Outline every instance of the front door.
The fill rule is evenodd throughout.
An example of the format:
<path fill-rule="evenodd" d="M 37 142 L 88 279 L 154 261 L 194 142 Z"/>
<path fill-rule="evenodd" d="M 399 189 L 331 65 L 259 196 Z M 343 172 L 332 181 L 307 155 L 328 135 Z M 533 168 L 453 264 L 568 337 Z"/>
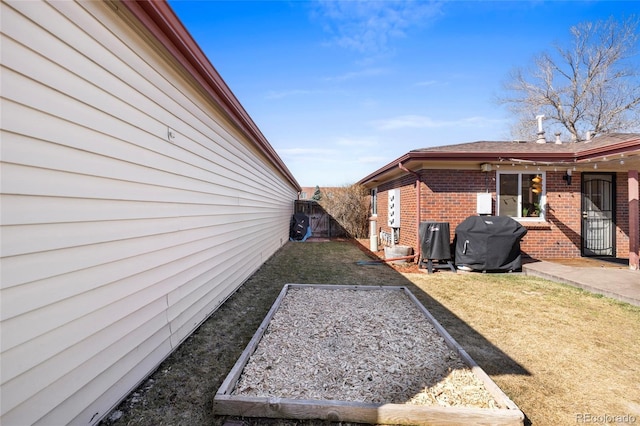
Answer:
<path fill-rule="evenodd" d="M 615 256 L 615 225 L 614 221 L 615 213 L 615 175 L 607 173 L 582 173 L 582 256 Z"/>

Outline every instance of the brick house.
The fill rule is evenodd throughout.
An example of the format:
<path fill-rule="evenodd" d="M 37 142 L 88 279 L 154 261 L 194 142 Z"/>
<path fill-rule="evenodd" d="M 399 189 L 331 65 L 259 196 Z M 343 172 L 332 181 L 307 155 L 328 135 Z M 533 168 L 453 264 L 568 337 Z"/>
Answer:
<path fill-rule="evenodd" d="M 331 195 L 332 191 L 340 187 L 323 187 L 315 186 L 309 187 L 304 185 L 299 193 L 298 200 L 311 200 L 313 197 L 317 187 L 321 191 L 321 195 L 325 196 L 327 195 Z"/>
<path fill-rule="evenodd" d="M 640 213 L 638 207 L 638 171 L 640 167 L 640 134 L 618 134 L 604 135 L 577 142 L 565 143 L 559 140 L 550 143 L 541 138 L 536 141 L 492 142 L 484 141 L 412 150 L 357 182 L 372 191 L 372 219 L 382 243 L 386 245 L 394 238 L 396 244 L 412 247 L 417 260 L 419 256 L 418 224 L 423 221 L 449 222 L 452 241 L 456 226 L 468 216 L 482 214 L 513 217 L 529 230 L 521 244 L 523 255 L 535 258 L 572 258 L 584 256 L 603 256 L 629 258 L 630 269 L 638 269 Z M 395 209 L 388 209 L 390 197 L 400 200 Z"/>
<path fill-rule="evenodd" d="M 298 199 L 301 200 L 311 200 L 315 192 L 315 187 L 301 187 L 301 191 L 299 193 Z"/>

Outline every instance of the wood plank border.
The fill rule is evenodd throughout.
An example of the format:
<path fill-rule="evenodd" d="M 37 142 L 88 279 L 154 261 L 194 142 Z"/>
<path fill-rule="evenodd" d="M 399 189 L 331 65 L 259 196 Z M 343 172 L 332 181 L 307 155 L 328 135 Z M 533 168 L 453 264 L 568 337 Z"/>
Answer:
<path fill-rule="evenodd" d="M 275 418 L 310 419 L 378 424 L 424 425 L 429 424 L 450 425 L 524 425 L 524 415 L 519 409 L 440 324 L 419 301 L 408 288 L 401 286 L 369 286 L 318 284 L 286 284 L 249 343 L 220 387 L 214 398 L 213 405 L 214 413 L 220 415 Z M 370 290 L 403 291 L 418 307 L 451 349 L 455 351 L 485 386 L 501 408 L 493 409 L 458 407 L 425 406 L 406 404 L 378 404 L 332 400 L 308 400 L 268 397 L 251 397 L 232 394 L 244 368 L 250 357 L 256 349 L 265 331 L 290 288 L 311 288 L 331 290 Z"/>

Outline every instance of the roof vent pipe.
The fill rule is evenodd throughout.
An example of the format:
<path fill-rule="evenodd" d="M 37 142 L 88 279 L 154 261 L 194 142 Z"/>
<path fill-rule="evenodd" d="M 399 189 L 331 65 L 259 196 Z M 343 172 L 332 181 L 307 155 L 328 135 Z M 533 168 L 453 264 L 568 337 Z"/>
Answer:
<path fill-rule="evenodd" d="M 596 133 L 590 130 L 586 132 L 585 138 L 585 142 L 587 142 L 591 141 L 591 140 L 594 135 Z"/>
<path fill-rule="evenodd" d="M 538 127 L 537 138 L 536 143 L 546 143 L 546 140 L 544 135 L 545 131 L 543 130 L 542 121 L 545 116 L 543 115 L 538 115 L 537 114 L 536 119 L 538 123 Z"/>
<path fill-rule="evenodd" d="M 555 135 L 556 137 L 555 144 L 559 144 L 558 145 L 562 144 L 561 138 L 560 137 L 561 133 L 560 132 L 556 132 Z"/>

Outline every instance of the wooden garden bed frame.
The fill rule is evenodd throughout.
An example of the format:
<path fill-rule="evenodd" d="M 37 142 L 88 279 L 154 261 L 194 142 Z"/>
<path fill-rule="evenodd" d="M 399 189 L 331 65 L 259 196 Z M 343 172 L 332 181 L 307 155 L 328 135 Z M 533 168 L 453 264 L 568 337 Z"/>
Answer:
<path fill-rule="evenodd" d="M 220 415 L 273 418 L 310 419 L 377 424 L 401 424 L 424 425 L 431 424 L 446 425 L 450 424 L 463 425 L 524 425 L 524 415 L 521 411 L 477 364 L 406 287 L 396 286 L 364 286 L 301 284 L 286 284 L 258 329 L 215 395 L 213 403 L 214 413 Z M 501 408 L 491 409 L 463 407 L 446 407 L 426 405 L 398 404 L 393 403 L 379 404 L 330 400 L 308 400 L 273 397 L 257 397 L 237 395 L 232 394 L 237 383 L 250 357 L 254 352 L 270 322 L 290 288 L 311 288 L 331 290 L 345 289 L 366 291 L 370 290 L 403 291 L 418 307 L 451 349 L 456 352 L 483 384 Z"/>

